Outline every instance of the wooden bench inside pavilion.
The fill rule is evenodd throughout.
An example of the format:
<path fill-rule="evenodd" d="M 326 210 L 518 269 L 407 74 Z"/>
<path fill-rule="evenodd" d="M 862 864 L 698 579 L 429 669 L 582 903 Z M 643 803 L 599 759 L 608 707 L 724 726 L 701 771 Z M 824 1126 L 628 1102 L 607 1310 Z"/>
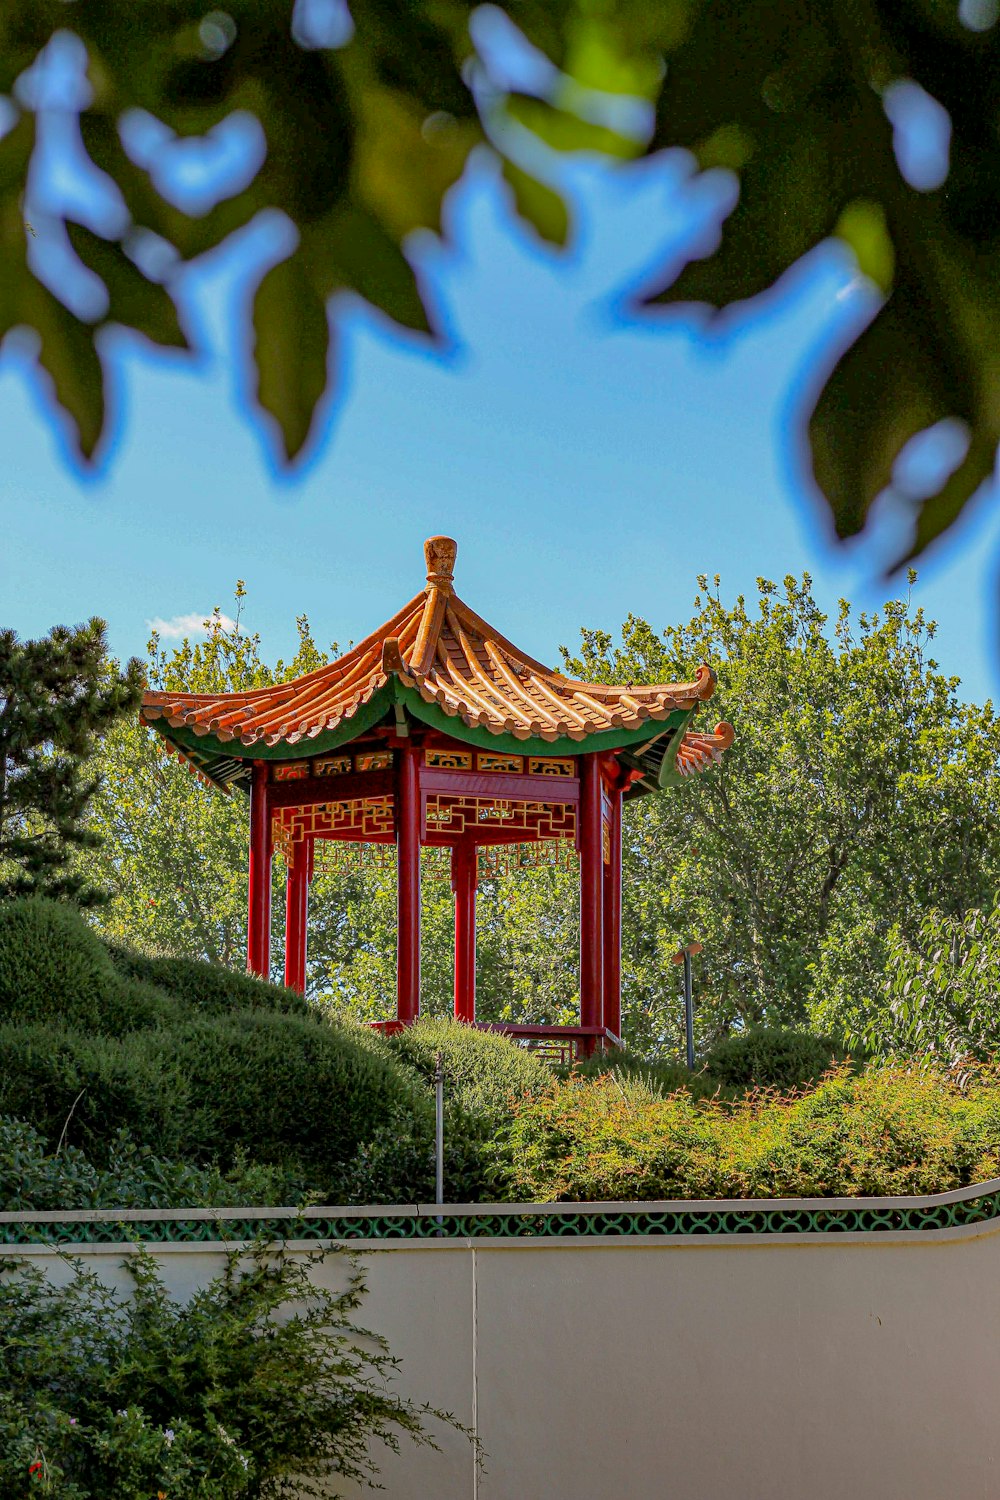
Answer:
<path fill-rule="evenodd" d="M 264 976 L 270 972 L 272 856 L 277 848 L 287 869 L 285 983 L 305 991 L 309 887 L 317 839 L 395 845 L 398 876 L 397 987 L 394 1027 L 413 1022 L 420 1011 L 420 848 L 427 846 L 449 849 L 455 904 L 454 1014 L 471 1025 L 476 1021 L 476 896 L 480 858 L 498 847 L 564 840 L 580 857 L 580 1015 L 578 1026 L 492 1025 L 529 1043 L 585 1056 L 599 1046 L 619 1045 L 621 1027 L 622 801 L 669 787 L 717 763 L 733 740 L 733 729 L 723 722 L 707 733 L 693 728 L 695 713 L 714 691 L 714 674 L 704 665 L 688 683 L 615 685 L 574 681 L 532 659 L 477 615 L 453 591 L 456 542 L 436 536 L 425 543 L 427 586 L 384 625 L 336 661 L 296 680 L 252 691 L 217 695 L 149 691 L 144 695 L 141 716 L 196 773 L 227 792 L 234 786 L 250 794 L 248 970 Z"/>

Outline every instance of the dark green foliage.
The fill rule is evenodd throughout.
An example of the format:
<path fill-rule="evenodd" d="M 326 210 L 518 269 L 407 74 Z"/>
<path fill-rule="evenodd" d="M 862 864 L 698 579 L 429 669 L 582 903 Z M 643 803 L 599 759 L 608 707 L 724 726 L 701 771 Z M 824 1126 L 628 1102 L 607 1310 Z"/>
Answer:
<path fill-rule="evenodd" d="M 425 1417 L 451 1422 L 445 1413 L 402 1400 L 392 1390 L 393 1361 L 382 1338 L 352 1323 L 366 1287 L 355 1263 L 345 1256 L 333 1291 L 310 1273 L 332 1253 L 317 1251 L 304 1262 L 260 1246 L 252 1258 L 233 1251 L 222 1274 L 182 1307 L 170 1301 L 149 1253 L 138 1246 L 125 1262 L 135 1286 L 127 1304 L 78 1263 L 69 1285 L 56 1288 L 38 1268 L 20 1263 L 0 1283 L 0 1333 L 4 1378 L 0 1386 L 0 1489 L 6 1500 L 45 1495 L 50 1500 L 134 1500 L 159 1494 L 186 1500 L 271 1500 L 294 1493 L 301 1497 L 328 1495 L 331 1476 L 369 1483 L 375 1478 L 378 1444 L 397 1448 L 400 1435 L 426 1444 Z"/>
<path fill-rule="evenodd" d="M 139 980 L 156 987 L 203 1014 L 224 1015 L 236 1010 L 262 1009 L 306 1015 L 310 1009 L 304 997 L 294 991 L 230 969 L 220 964 L 179 957 L 154 957 L 108 943 L 107 950 L 117 971 L 129 980 Z"/>
<path fill-rule="evenodd" d="M 119 1039 L 43 1024 L 0 1027 L 0 1113 L 30 1122 L 54 1149 L 61 1139 L 84 1150 L 98 1162 L 106 1165 L 114 1138 L 120 1129 L 127 1129 L 137 1141 L 167 1156 L 187 1157 L 186 1125 L 188 1104 L 187 1081 L 175 1064 L 165 1070 L 163 1057 L 146 1050 L 145 1041 L 158 1033 L 133 1033 Z"/>
<path fill-rule="evenodd" d="M 145 983 L 126 983 L 117 971 L 106 948 L 73 905 L 39 897 L 0 903 L 0 1019 L 6 1022 L 51 1022 L 91 1032 L 114 1035 L 172 1017 L 177 1008 L 168 996 Z"/>
<path fill-rule="evenodd" d="M 303 1170 L 323 1193 L 336 1193 L 343 1169 L 386 1120 L 397 1114 L 412 1117 L 424 1107 L 418 1089 L 404 1072 L 360 1043 L 352 1028 L 332 1025 L 323 1020 L 245 1011 L 213 1020 L 197 1020 L 144 1035 L 143 1048 L 154 1069 L 184 1082 L 178 1110 L 187 1152 L 196 1160 L 218 1159 L 227 1166 L 241 1149 L 253 1160 Z"/>
<path fill-rule="evenodd" d="M 436 1190 L 436 1169 L 434 1119 L 429 1110 L 417 1114 L 399 1115 L 381 1126 L 372 1139 L 361 1147 L 343 1179 L 344 1202 L 364 1204 L 389 1203 L 433 1203 Z M 444 1198 L 450 1204 L 505 1201 L 508 1170 L 496 1150 L 500 1132 L 491 1128 L 481 1117 L 472 1116 L 453 1105 L 446 1108 L 444 1139 Z"/>
<path fill-rule="evenodd" d="M 723 1086 L 742 1089 L 774 1087 L 785 1089 L 816 1082 L 841 1055 L 830 1039 L 792 1028 L 751 1028 L 744 1032 L 729 1036 L 711 1049 L 704 1060 L 705 1072 Z"/>
<path fill-rule="evenodd" d="M 98 1165 L 76 1147 L 64 1145 L 54 1154 L 41 1134 L 24 1121 L 0 1116 L 0 1203 L 5 1211 L 49 1211 L 94 1208 L 178 1208 L 287 1205 L 301 1202 L 305 1194 L 301 1182 L 269 1168 L 249 1165 L 241 1159 L 228 1174 L 216 1168 L 200 1168 L 188 1162 L 167 1160 L 136 1144 L 124 1130 L 110 1141 L 105 1165 Z"/>
<path fill-rule="evenodd" d="M 388 1045 L 400 1059 L 414 1069 L 428 1084 L 432 1085 L 437 1053 L 442 1053 L 447 1101 L 469 1115 L 495 1125 L 508 1118 L 513 1100 L 525 1093 L 537 1092 L 546 1085 L 549 1075 L 548 1067 L 528 1051 L 501 1034 L 483 1031 L 448 1018 L 426 1018 L 387 1037 Z"/>
<path fill-rule="evenodd" d="M 104 622 L 97 619 L 74 629 L 58 627 L 42 640 L 21 642 L 13 630 L 0 629 L 0 899 L 41 893 L 91 904 L 103 898 L 72 866 L 73 851 L 93 846 L 95 838 L 86 825 L 86 813 L 98 785 L 87 766 L 101 734 L 121 716 L 139 707 L 144 671 L 137 659 L 130 662 L 122 674 L 108 664 Z"/>

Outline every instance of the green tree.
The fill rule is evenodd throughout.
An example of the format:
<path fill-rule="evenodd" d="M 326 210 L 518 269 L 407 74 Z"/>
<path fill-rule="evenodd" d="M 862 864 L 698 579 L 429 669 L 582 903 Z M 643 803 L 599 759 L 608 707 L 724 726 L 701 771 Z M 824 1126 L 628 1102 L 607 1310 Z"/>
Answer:
<path fill-rule="evenodd" d="M 184 263 L 212 249 L 262 211 L 279 212 L 294 229 L 288 256 L 262 273 L 251 310 L 257 398 L 292 458 L 307 440 L 333 364 L 328 304 L 349 290 L 402 326 L 433 337 L 433 319 L 404 248 L 413 229 L 441 230 L 443 200 L 475 145 L 499 157 L 514 211 L 555 245 L 570 231 L 567 207 L 546 180 L 546 152 L 588 150 L 621 159 L 686 146 L 701 171 L 728 173 L 740 191 L 717 250 L 676 278 L 676 265 L 652 281 L 647 302 L 697 301 L 719 309 L 766 292 L 801 258 L 831 237 L 846 247 L 872 292 L 872 321 L 827 380 L 810 420 L 815 473 L 842 535 L 860 529 L 877 494 L 894 481 L 894 463 L 909 438 L 942 418 L 957 417 L 968 429 L 968 452 L 935 494 L 917 496 L 914 553 L 949 526 L 992 469 L 998 440 L 1000 153 L 995 124 L 1000 96 L 1000 32 L 991 6 L 907 0 L 609 0 L 520 0 L 498 7 L 551 66 L 532 69 L 535 93 L 512 92 L 490 74 L 472 0 L 353 0 L 233 0 L 221 11 L 187 0 L 162 5 L 88 4 L 67 9 L 61 0 L 8 0 L 0 17 L 0 86 L 13 118 L 0 144 L 0 331 L 26 324 L 39 335 L 39 359 L 87 457 L 97 448 L 105 423 L 100 331 L 108 323 L 125 324 L 164 347 L 187 345 L 174 299 Z M 83 151 L 118 191 L 99 230 L 39 213 L 26 194 L 38 147 L 37 116 L 51 98 L 33 65 L 58 31 L 65 63 L 63 108 L 79 113 Z M 239 110 L 257 117 L 265 142 L 257 165 L 198 218 L 184 212 L 159 187 L 159 168 L 177 136 L 204 136 Z M 894 131 L 906 107 L 936 108 L 949 135 L 948 159 L 932 177 L 901 171 Z M 64 243 L 66 235 L 99 294 L 87 318 L 70 311 L 37 275 L 29 244 Z M 169 131 L 158 157 L 140 166 L 125 144 L 133 111 L 155 116 Z M 621 95 L 651 103 L 653 127 L 634 136 L 613 127 Z M 151 232 L 176 253 L 173 265 L 154 274 L 145 252 Z"/>
<path fill-rule="evenodd" d="M 604 632 L 585 630 L 580 661 L 567 658 L 571 671 L 612 681 L 656 681 L 682 677 L 703 659 L 717 665 L 719 681 L 714 708 L 736 726 L 736 740 L 721 766 L 672 792 L 630 804 L 625 817 L 624 969 L 626 1036 L 636 1047 L 672 1049 L 678 1045 L 677 978 L 668 959 L 681 943 L 697 937 L 706 950 L 695 964 L 702 1042 L 735 1025 L 802 1023 L 817 1000 L 815 969 L 826 947 L 850 955 L 872 980 L 883 950 L 862 936 L 871 928 L 887 933 L 894 921 L 913 931 L 930 905 L 956 915 L 991 902 L 997 889 L 1000 839 L 1000 729 L 990 704 L 980 708 L 961 702 L 958 679 L 942 677 L 929 653 L 935 626 L 903 599 L 857 617 L 844 602 L 832 624 L 814 602 L 809 577 L 777 586 L 760 579 L 756 612 L 740 597 L 731 608 L 704 577 L 692 621 L 657 635 L 645 620 L 629 617 L 619 646 Z"/>
<path fill-rule="evenodd" d="M 1000 1047 L 1000 910 L 951 913 L 931 909 L 917 923 L 862 926 L 858 945 L 867 963 L 856 954 L 825 956 L 818 976 L 816 1010 L 818 1020 L 827 1015 L 849 1044 L 875 1057 L 928 1057 L 949 1067 L 968 1061 L 993 1061 Z"/>
<path fill-rule="evenodd" d="M 67 897 L 85 906 L 100 900 L 103 892 L 72 867 L 74 852 L 96 843 L 88 812 L 100 783 L 87 766 L 99 736 L 139 706 L 143 679 L 142 665 L 133 659 L 122 672 L 108 666 L 104 622 L 95 618 L 83 627 L 55 627 L 45 639 L 21 642 L 13 630 L 0 630 L 0 899 L 33 894 Z"/>

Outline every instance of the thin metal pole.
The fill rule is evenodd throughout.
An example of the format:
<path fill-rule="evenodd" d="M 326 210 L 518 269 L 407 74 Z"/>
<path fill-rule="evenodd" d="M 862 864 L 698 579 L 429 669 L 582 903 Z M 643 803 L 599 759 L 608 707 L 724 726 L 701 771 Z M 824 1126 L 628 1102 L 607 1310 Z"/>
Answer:
<path fill-rule="evenodd" d="M 435 1204 L 441 1206 L 444 1202 L 444 1079 L 443 1054 L 439 1051 L 436 1056 L 435 1081 L 436 1128 L 435 1149 L 436 1181 L 435 1188 Z"/>
<path fill-rule="evenodd" d="M 684 954 L 684 988 L 685 1010 L 686 1052 L 688 1070 L 693 1070 L 695 1065 L 694 1032 L 693 1001 L 692 968 L 691 954 L 685 949 Z"/>

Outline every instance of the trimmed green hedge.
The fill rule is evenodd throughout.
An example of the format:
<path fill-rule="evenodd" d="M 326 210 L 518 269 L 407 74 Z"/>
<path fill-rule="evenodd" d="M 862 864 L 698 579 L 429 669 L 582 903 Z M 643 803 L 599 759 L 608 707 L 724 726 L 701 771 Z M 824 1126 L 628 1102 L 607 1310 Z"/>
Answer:
<path fill-rule="evenodd" d="M 128 981 L 154 986 L 199 1013 L 209 1015 L 225 1015 L 237 1010 L 268 1010 L 300 1015 L 311 1014 L 311 1009 L 304 997 L 296 992 L 229 969 L 223 965 L 186 958 L 152 957 L 108 943 L 107 950 L 116 971 Z"/>
<path fill-rule="evenodd" d="M 74 907 L 41 897 L 0 903 L 0 1023 L 56 1023 L 90 1032 L 114 1035 L 171 1019 L 177 1007 L 166 994 L 145 983 L 125 981 L 116 968 L 107 949 Z"/>
<path fill-rule="evenodd" d="M 512 1102 L 525 1093 L 536 1093 L 547 1086 L 551 1073 L 547 1066 L 529 1051 L 499 1033 L 483 1031 L 450 1018 L 422 1018 L 414 1024 L 390 1035 L 386 1040 L 392 1052 L 419 1075 L 427 1085 L 432 1086 L 438 1051 L 442 1054 L 447 1101 L 465 1113 L 496 1125 L 509 1118 Z"/>

